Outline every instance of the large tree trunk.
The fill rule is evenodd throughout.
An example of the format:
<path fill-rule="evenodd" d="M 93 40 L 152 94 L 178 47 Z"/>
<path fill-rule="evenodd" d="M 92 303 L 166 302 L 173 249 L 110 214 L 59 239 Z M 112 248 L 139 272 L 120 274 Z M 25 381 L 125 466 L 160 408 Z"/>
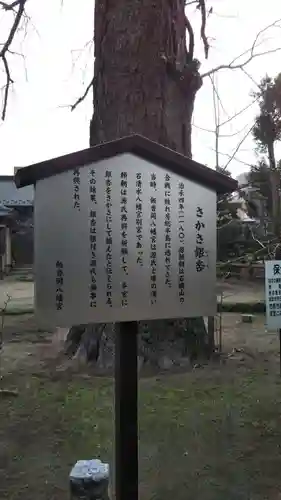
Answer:
<path fill-rule="evenodd" d="M 280 241 L 280 197 L 280 174 L 279 170 L 277 170 L 276 166 L 276 162 L 274 148 L 274 141 L 267 144 L 268 156 L 270 171 L 270 180 L 272 199 L 272 212 L 273 232 L 276 237 Z"/>
<path fill-rule="evenodd" d="M 189 156 L 191 155 L 191 120 L 196 92 L 201 85 L 201 80 L 186 49 L 186 36 L 183 0 L 111 0 L 107 1 L 97 0 L 95 12 L 95 71 L 94 94 L 94 113 L 91 125 L 90 136 L 91 145 L 125 136 L 134 133 L 138 133 Z"/>
<path fill-rule="evenodd" d="M 94 112 L 90 128 L 90 144 L 94 145 L 134 133 L 138 133 L 191 157 L 191 121 L 196 93 L 202 84 L 198 70 L 198 63 L 186 49 L 186 26 L 183 0 L 95 0 L 95 51 Z M 163 358 L 163 351 L 169 351 L 169 345 L 178 346 L 177 354 L 169 357 L 187 356 L 194 357 L 198 354 L 198 345 L 206 347 L 206 332 L 203 318 L 192 320 L 175 322 L 157 321 L 140 326 L 140 352 L 143 361 L 154 356 L 159 360 Z M 106 336 L 113 344 L 114 327 L 107 327 L 106 333 L 90 326 L 86 329 L 72 328 L 69 334 L 68 350 L 84 341 L 88 348 L 89 358 L 97 360 L 102 354 L 100 341 Z M 190 51 L 194 51 L 190 43 Z"/>

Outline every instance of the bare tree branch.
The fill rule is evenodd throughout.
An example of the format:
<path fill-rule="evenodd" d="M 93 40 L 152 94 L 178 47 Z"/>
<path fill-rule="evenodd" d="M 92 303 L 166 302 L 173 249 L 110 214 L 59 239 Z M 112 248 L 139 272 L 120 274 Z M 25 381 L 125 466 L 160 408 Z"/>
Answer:
<path fill-rule="evenodd" d="M 219 71 L 224 69 L 233 70 L 238 69 L 242 69 L 248 64 L 255 58 L 259 57 L 280 51 L 281 47 L 277 47 L 277 48 L 262 52 L 256 53 L 255 52 L 256 47 L 259 45 L 258 40 L 261 35 L 270 28 L 275 27 L 281 22 L 281 19 L 278 19 L 258 32 L 252 45 L 249 49 L 233 59 L 230 63 L 220 65 L 216 67 L 201 75 L 202 78 L 209 76 Z M 249 55 L 246 60 L 240 63 L 236 63 L 240 58 L 246 55 L 246 54 L 250 54 Z"/>
<path fill-rule="evenodd" d="M 214 129 L 212 132 L 215 136 L 215 149 L 211 148 L 215 153 L 215 168 L 218 169 L 220 165 L 219 164 L 219 154 L 220 156 L 219 147 L 219 141 L 221 136 L 220 131 L 221 127 L 229 123 L 236 117 L 237 117 L 252 106 L 258 99 L 257 96 L 252 102 L 242 109 L 232 117 L 228 117 L 224 122 L 221 122 L 220 117 L 220 105 L 223 109 L 219 94 L 215 81 L 215 75 L 211 75 L 209 76 L 212 86 L 213 101 L 214 117 Z M 226 170 L 229 165 L 236 155 L 242 145 L 252 131 L 256 124 L 256 119 L 254 124 L 247 130 L 231 155 L 226 155 L 228 156 L 228 160 L 222 170 Z"/>
<path fill-rule="evenodd" d="M 219 164 L 219 154 L 220 156 L 219 147 L 219 141 L 222 136 L 220 132 L 221 127 L 227 124 L 237 117 L 252 106 L 257 100 L 257 98 L 253 100 L 250 104 L 243 108 L 232 117 L 228 117 L 228 119 L 221 123 L 220 116 L 220 105 L 224 111 L 217 87 L 217 83 L 215 83 L 215 75 L 210 75 L 211 85 L 212 83 L 213 103 L 215 128 L 212 132 L 214 133 L 215 137 L 215 148 L 213 149 L 215 153 L 215 168 L 218 169 L 220 165 Z M 241 146 L 249 135 L 255 125 L 255 123 L 246 133 L 240 141 L 234 151 L 232 155 L 229 155 L 229 158 L 226 164 L 223 168 L 223 170 L 226 170 L 228 166 L 235 157 L 237 153 Z M 231 135 L 237 135 L 237 131 L 236 133 Z"/>
<path fill-rule="evenodd" d="M 205 57 L 207 60 L 209 51 L 209 43 L 206 34 L 206 23 L 207 17 L 205 0 L 193 0 L 185 3 L 185 7 L 193 4 L 197 4 L 197 8 L 201 13 L 201 22 L 200 35 L 203 42 Z M 193 29 L 186 15 L 185 17 L 185 25 L 187 29 L 189 36 L 189 49 L 190 47 L 189 53 L 193 56 L 189 59 L 193 60 L 194 50 L 194 34 Z M 213 11 L 210 9 L 210 13 Z"/>
<path fill-rule="evenodd" d="M 241 70 L 254 84 L 259 90 L 260 88 L 260 84 L 244 69 L 246 68 L 241 68 Z"/>
<path fill-rule="evenodd" d="M 224 267 L 228 265 L 246 258 L 247 257 L 251 257 L 256 256 L 267 250 L 269 254 L 269 251 L 270 247 L 274 245 L 278 239 L 278 238 L 275 237 L 270 241 L 267 242 L 268 247 L 258 249 L 258 250 L 252 253 L 247 253 L 240 256 L 232 260 L 229 260 L 225 262 L 221 262 L 217 264 L 217 267 L 220 268 Z"/>
<path fill-rule="evenodd" d="M 2 109 L 2 120 L 4 120 L 6 115 L 7 108 L 8 98 L 10 87 L 10 86 L 13 82 L 12 78 L 11 78 L 9 66 L 6 58 L 6 54 L 4 54 L 3 56 L 2 54 L 2 59 L 5 70 L 6 78 L 6 84 L 4 88 L 3 111 Z"/>
<path fill-rule="evenodd" d="M 222 112 L 229 118 L 227 119 L 231 118 L 225 108 L 223 104 L 217 88 L 214 82 L 212 75 L 210 75 L 210 80 L 213 88 L 213 92 L 216 96 L 217 101 L 218 105 L 218 109 L 221 108 Z"/>
<path fill-rule="evenodd" d="M 7 39 L 3 46 L 2 50 L 1 50 L 0 55 L 2 58 L 3 53 L 5 54 L 8 50 L 13 40 L 19 25 L 22 16 L 24 12 L 24 10 L 25 4 L 27 0 L 18 0 L 17 4 L 19 5 L 19 8 L 17 12 L 11 29 Z"/>
<path fill-rule="evenodd" d="M 10 87 L 13 82 L 10 72 L 9 65 L 7 59 L 7 55 L 9 51 L 14 38 L 23 16 L 24 12 L 25 4 L 27 0 L 16 0 L 10 4 L 8 4 L 5 2 L 0 2 L 0 6 L 6 11 L 13 10 L 17 7 L 19 8 L 16 10 L 13 24 L 7 38 L 0 51 L 0 58 L 2 61 L 4 67 L 6 78 L 6 84 L 4 88 L 4 95 L 2 115 L 2 120 L 5 120 L 7 109 L 8 100 Z"/>
<path fill-rule="evenodd" d="M 198 0 L 192 0 L 188 2 L 185 2 L 185 6 L 188 6 L 194 4 L 198 4 Z"/>
<path fill-rule="evenodd" d="M 213 69 L 201 75 L 202 79 L 213 74 L 221 70 L 226 69 L 230 70 L 241 69 L 248 64 L 255 58 L 259 57 L 273 53 L 275 53 L 281 50 L 281 46 L 277 48 L 273 49 L 263 52 L 251 55 L 247 60 L 240 64 L 233 65 L 233 63 L 232 62 L 227 65 L 220 65 Z"/>
<path fill-rule="evenodd" d="M 220 134 L 219 136 L 220 124 L 220 115 L 219 98 L 214 79 L 216 77 L 210 74 L 210 78 L 212 86 L 213 92 L 212 91 L 213 97 L 213 107 L 214 111 L 215 129 L 214 133 L 215 135 L 215 159 L 216 157 L 215 166 L 216 170 L 219 169 L 219 140 Z"/>
<path fill-rule="evenodd" d="M 253 228 L 251 227 L 250 229 L 251 235 L 254 241 L 256 241 L 263 249 L 266 248 L 266 244 L 265 246 L 257 237 L 256 238 L 253 232 Z"/>
<path fill-rule="evenodd" d="M 230 157 L 226 164 L 223 168 L 225 171 L 231 162 L 235 157 L 235 156 L 244 142 L 250 134 L 252 131 L 255 125 L 255 123 L 254 123 L 247 132 L 244 136 L 239 142 L 233 153 Z"/>
<path fill-rule="evenodd" d="M 248 104 L 233 115 L 228 118 L 224 121 L 220 122 L 220 128 L 228 124 L 249 109 L 257 102 L 258 98 L 259 97 L 257 97 Z M 242 129 L 238 130 L 235 132 L 227 134 L 221 134 L 220 132 L 220 137 L 224 138 L 229 137 L 233 137 L 243 132 L 247 126 L 246 124 Z M 197 124 L 193 123 L 192 122 L 192 126 L 200 130 L 210 133 L 214 134 L 214 130 L 199 126 Z M 216 89 L 216 94 L 222 108 L 222 103 Z M 225 110 L 223 109 L 226 115 L 227 114 Z"/>
<path fill-rule="evenodd" d="M 193 60 L 194 52 L 194 47 L 195 43 L 194 38 L 194 34 L 193 29 L 189 20 L 186 15 L 185 17 L 185 26 L 188 32 L 189 38 L 189 51 L 188 49 L 189 60 L 191 61 Z"/>
<path fill-rule="evenodd" d="M 245 125 L 245 126 L 238 130 L 232 133 L 226 134 L 220 134 L 220 137 L 223 138 L 228 138 L 236 136 L 242 133 L 247 127 L 247 125 Z M 209 129 L 199 126 L 194 123 L 192 123 L 192 127 L 209 133 L 214 134 L 214 129 Z M 236 117 L 235 115 L 231 118 L 235 119 Z M 211 148 L 212 151 L 214 151 L 214 148 Z M 223 153 L 219 152 L 221 153 L 219 154 L 225 154 Z M 222 124 L 221 125 L 222 127 Z"/>
<path fill-rule="evenodd" d="M 94 83 L 94 76 L 86 88 L 82 96 L 79 97 L 71 107 L 70 106 L 71 111 L 74 111 L 79 104 L 84 101 L 85 97 L 86 98 Z"/>
<path fill-rule="evenodd" d="M 209 49 L 209 45 L 206 34 L 206 9 L 205 0 L 198 0 L 201 13 L 201 24 L 200 35 L 203 42 L 204 50 L 206 60 L 208 57 Z"/>
<path fill-rule="evenodd" d="M 244 165 L 251 168 L 253 165 L 253 163 L 251 164 L 240 159 L 236 157 L 234 159 L 233 155 L 226 153 L 220 151 L 219 154 L 223 156 L 225 156 L 231 160 L 235 159 L 235 161 Z M 209 149 L 212 149 L 210 150 L 215 151 L 214 148 L 210 147 Z M 246 184 L 249 185 L 251 184 Z M 245 187 L 247 186 L 242 186 Z M 214 134 L 214 131 L 213 132 Z"/>
<path fill-rule="evenodd" d="M 219 230 L 223 229 L 228 226 L 234 222 L 234 219 L 229 220 L 227 223 L 226 223 L 221 226 L 217 227 L 217 231 L 221 231 Z M 224 201 L 222 200 L 221 200 L 222 202 Z"/>
<path fill-rule="evenodd" d="M 16 0 L 10 4 L 7 4 L 7 2 L 0 1 L 0 5 L 3 9 L 3 10 L 7 11 L 12 10 L 21 3 L 21 0 Z"/>
<path fill-rule="evenodd" d="M 234 119 L 239 116 L 244 112 L 246 111 L 257 102 L 258 98 L 256 98 L 252 101 L 246 106 L 236 113 L 236 114 L 229 118 L 225 121 L 221 123 L 221 127 L 229 123 Z"/>

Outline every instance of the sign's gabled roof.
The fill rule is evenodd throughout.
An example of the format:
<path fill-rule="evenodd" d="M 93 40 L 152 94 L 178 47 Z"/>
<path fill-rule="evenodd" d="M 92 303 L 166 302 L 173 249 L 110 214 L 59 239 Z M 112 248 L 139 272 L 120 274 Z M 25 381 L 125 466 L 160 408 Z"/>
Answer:
<path fill-rule="evenodd" d="M 15 183 L 18 188 L 33 184 L 40 180 L 63 172 L 69 170 L 118 155 L 118 154 L 131 153 L 172 172 L 186 178 L 205 186 L 221 194 L 237 190 L 237 181 L 192 160 L 170 149 L 148 139 L 140 135 L 131 135 L 126 137 L 108 142 L 73 153 L 41 162 L 18 170 L 15 176 Z"/>

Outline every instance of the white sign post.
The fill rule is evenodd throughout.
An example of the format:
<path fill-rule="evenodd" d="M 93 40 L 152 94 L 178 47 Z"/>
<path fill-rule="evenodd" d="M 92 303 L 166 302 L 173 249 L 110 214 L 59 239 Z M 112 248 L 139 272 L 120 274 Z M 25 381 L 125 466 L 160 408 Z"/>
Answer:
<path fill-rule="evenodd" d="M 41 323 L 65 326 L 89 323 L 119 322 L 116 338 L 115 370 L 116 500 L 137 500 L 138 493 L 137 344 L 138 321 L 178 317 L 210 316 L 216 314 L 216 193 L 226 193 L 237 189 L 236 181 L 140 136 L 135 135 L 19 170 L 15 176 L 18 188 L 35 183 L 35 238 L 36 314 Z"/>
<path fill-rule="evenodd" d="M 280 376 L 281 374 L 281 261 L 273 260 L 271 261 L 265 261 L 265 289 L 266 311 L 266 322 L 268 329 L 274 330 L 278 330 L 279 334 L 280 358 Z"/>

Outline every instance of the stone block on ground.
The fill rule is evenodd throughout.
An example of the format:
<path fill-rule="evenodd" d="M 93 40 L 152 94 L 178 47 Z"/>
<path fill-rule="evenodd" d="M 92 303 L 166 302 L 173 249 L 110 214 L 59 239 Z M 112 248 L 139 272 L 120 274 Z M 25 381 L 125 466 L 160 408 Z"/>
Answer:
<path fill-rule="evenodd" d="M 242 314 L 241 317 L 243 323 L 253 323 L 254 319 L 254 315 L 250 314 Z"/>
<path fill-rule="evenodd" d="M 75 464 L 70 473 L 69 479 L 70 481 L 70 496 L 71 500 L 109 500 L 109 465 L 97 459 L 92 460 L 80 460 Z"/>
<path fill-rule="evenodd" d="M 159 368 L 163 370 L 167 370 L 171 369 L 174 364 L 173 360 L 169 357 L 167 356 L 163 356 L 159 358 L 158 363 Z"/>

